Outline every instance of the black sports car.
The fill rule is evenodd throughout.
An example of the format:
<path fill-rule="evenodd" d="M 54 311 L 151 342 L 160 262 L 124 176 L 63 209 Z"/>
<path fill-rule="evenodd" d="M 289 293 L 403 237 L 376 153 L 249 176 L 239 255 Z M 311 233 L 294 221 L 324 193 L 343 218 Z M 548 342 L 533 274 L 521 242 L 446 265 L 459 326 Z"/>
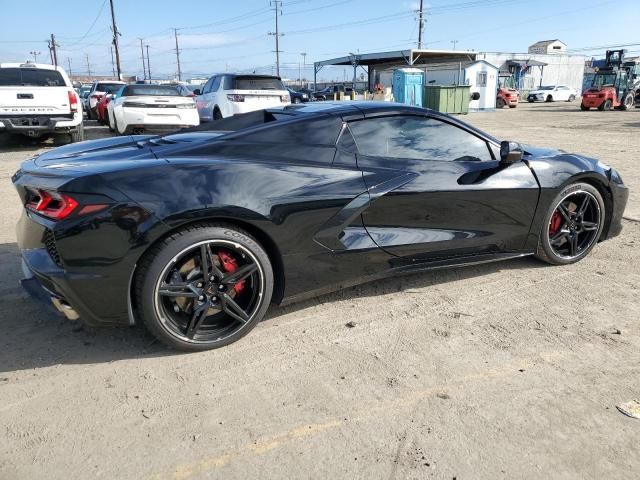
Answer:
<path fill-rule="evenodd" d="M 178 349 L 197 350 L 224 346 L 246 335 L 261 319 L 272 301 L 278 304 L 392 274 L 535 255 L 551 264 L 569 264 L 584 258 L 597 242 L 619 234 L 628 192 L 617 172 L 597 160 L 574 154 L 499 141 L 456 118 L 423 109 L 399 105 L 363 102 L 296 105 L 240 115 L 175 134 L 110 138 L 60 147 L 26 161 L 12 179 L 25 207 L 17 228 L 27 290 L 46 297 L 68 316 L 92 324 L 133 324 L 141 320 L 160 340 Z"/>

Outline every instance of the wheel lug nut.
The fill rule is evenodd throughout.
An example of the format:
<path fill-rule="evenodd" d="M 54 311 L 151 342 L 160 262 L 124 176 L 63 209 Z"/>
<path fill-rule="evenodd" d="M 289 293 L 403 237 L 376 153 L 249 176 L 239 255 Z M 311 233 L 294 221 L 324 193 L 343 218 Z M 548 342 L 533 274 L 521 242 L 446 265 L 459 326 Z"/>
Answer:
<path fill-rule="evenodd" d="M 203 284 L 202 283 L 198 283 L 197 286 L 198 288 L 202 288 L 203 286 Z"/>
<path fill-rule="evenodd" d="M 199 301 L 203 301 L 204 300 L 204 296 L 199 296 L 198 299 Z"/>
<path fill-rule="evenodd" d="M 173 310 L 174 308 L 174 312 L 179 313 L 180 311 L 180 309 L 178 305 L 174 305 Z"/>
<path fill-rule="evenodd" d="M 219 299 L 218 298 L 214 296 L 214 297 L 211 298 L 212 301 L 215 302 Z"/>

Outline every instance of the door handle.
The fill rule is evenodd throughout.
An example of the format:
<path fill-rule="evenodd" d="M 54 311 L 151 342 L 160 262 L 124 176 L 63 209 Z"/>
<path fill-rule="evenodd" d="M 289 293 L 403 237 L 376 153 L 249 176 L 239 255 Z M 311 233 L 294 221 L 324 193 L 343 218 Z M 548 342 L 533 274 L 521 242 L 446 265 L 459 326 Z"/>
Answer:
<path fill-rule="evenodd" d="M 17 96 L 18 99 L 32 99 L 34 98 L 32 93 L 18 93 Z"/>

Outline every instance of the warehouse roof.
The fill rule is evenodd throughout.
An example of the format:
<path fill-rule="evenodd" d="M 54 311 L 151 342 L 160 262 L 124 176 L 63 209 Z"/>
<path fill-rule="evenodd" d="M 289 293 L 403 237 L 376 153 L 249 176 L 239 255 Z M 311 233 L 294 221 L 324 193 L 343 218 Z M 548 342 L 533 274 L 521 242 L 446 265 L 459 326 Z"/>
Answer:
<path fill-rule="evenodd" d="M 357 53 L 346 56 L 315 62 L 316 68 L 333 65 L 368 65 L 366 66 L 386 63 L 399 62 L 411 65 L 425 61 L 434 59 L 441 60 L 475 60 L 478 52 L 473 51 L 453 50 L 407 49 L 403 50 L 362 54 Z"/>
<path fill-rule="evenodd" d="M 546 47 L 551 44 L 555 42 L 559 42 L 564 44 L 564 42 L 563 42 L 558 39 L 554 39 L 550 40 L 547 40 L 539 41 L 531 45 L 529 48 L 540 47 Z"/>

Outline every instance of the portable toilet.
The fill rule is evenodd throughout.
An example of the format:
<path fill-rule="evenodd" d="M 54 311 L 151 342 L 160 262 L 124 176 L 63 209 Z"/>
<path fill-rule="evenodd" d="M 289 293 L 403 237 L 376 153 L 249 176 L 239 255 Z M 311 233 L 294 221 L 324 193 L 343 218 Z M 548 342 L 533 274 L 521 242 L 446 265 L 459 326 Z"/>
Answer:
<path fill-rule="evenodd" d="M 415 106 L 422 106 L 423 100 L 424 72 L 416 68 L 401 68 L 394 71 L 392 84 L 393 88 L 393 93 L 395 101 L 403 104 Z"/>

